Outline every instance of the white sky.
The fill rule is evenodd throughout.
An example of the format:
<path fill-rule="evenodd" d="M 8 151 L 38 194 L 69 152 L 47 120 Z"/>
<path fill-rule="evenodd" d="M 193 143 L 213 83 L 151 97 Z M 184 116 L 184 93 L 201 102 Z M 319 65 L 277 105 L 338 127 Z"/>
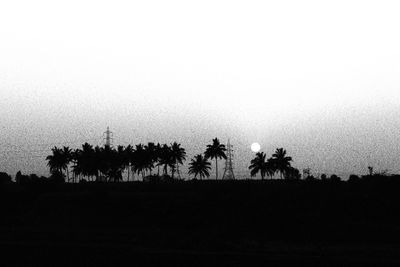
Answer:
<path fill-rule="evenodd" d="M 64 141 L 98 140 L 107 125 L 112 126 L 118 143 L 153 141 L 180 141 L 187 149 L 190 156 L 199 153 L 213 137 L 218 136 L 224 142 L 229 136 L 237 147 L 238 171 L 244 172 L 252 155 L 249 148 L 250 143 L 258 141 L 269 155 L 276 147 L 285 146 L 300 169 L 309 166 L 317 172 L 365 172 L 368 163 L 379 169 L 400 170 L 398 136 L 399 127 L 400 79 L 400 3 L 396 1 L 208 1 L 19 1 L 1 0 L 0 5 L 0 125 L 3 131 L 0 152 L 0 170 L 14 173 L 18 170 L 46 173 L 45 163 L 39 152 L 35 158 L 6 151 L 47 149 L 46 144 L 60 144 Z"/>

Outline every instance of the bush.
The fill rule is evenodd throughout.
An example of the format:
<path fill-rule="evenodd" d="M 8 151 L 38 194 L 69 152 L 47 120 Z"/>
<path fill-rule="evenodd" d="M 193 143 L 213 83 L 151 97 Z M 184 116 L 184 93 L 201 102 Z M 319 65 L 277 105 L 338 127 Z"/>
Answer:
<path fill-rule="evenodd" d="M 342 179 L 338 176 L 334 174 L 332 176 L 331 174 L 330 180 L 336 182 L 342 181 L 340 180 Z"/>
<path fill-rule="evenodd" d="M 360 177 L 356 175 L 352 174 L 351 176 L 350 174 L 348 181 L 351 182 L 355 182 L 360 180 Z"/>
<path fill-rule="evenodd" d="M 12 182 L 11 176 L 4 172 L 0 172 L 0 184 L 7 184 Z"/>
<path fill-rule="evenodd" d="M 56 183 L 56 184 L 65 183 L 65 176 L 60 172 L 53 172 L 49 178 L 48 179 L 49 182 Z"/>

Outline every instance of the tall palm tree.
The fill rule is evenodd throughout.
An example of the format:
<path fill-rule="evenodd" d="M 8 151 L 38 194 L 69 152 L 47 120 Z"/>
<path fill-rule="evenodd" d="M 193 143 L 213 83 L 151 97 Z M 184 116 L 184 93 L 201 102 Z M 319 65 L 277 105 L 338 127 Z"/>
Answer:
<path fill-rule="evenodd" d="M 207 148 L 205 152 L 205 156 L 206 158 L 215 159 L 216 167 L 216 181 L 218 178 L 218 159 L 222 159 L 220 158 L 226 159 L 227 157 L 225 153 L 226 149 L 225 145 L 220 143 L 217 137 L 212 140 L 214 142 L 210 145 L 207 145 Z"/>
<path fill-rule="evenodd" d="M 124 165 L 126 169 L 127 167 L 128 174 L 127 179 L 128 183 L 130 179 L 130 175 L 132 160 L 133 148 L 130 144 L 125 148 L 124 153 Z"/>
<path fill-rule="evenodd" d="M 67 175 L 67 180 L 69 183 L 70 178 L 69 177 L 69 164 L 71 163 L 72 159 L 72 149 L 71 149 L 68 147 L 64 146 L 62 150 L 62 154 L 63 158 L 64 161 L 66 166 L 65 167 Z"/>
<path fill-rule="evenodd" d="M 109 146 L 105 146 L 101 148 L 100 169 L 100 171 L 104 174 L 108 181 L 115 181 L 113 182 L 120 181 L 122 178 L 122 171 L 124 167 L 123 156 L 124 149 L 121 145 L 115 149 Z"/>
<path fill-rule="evenodd" d="M 81 166 L 79 166 L 78 162 L 82 161 L 80 160 L 81 154 L 81 150 L 79 149 L 75 149 L 74 151 L 73 149 L 71 156 L 72 154 L 72 164 L 73 162 L 72 169 L 73 176 L 72 178 L 72 182 L 75 183 L 77 179 L 76 180 L 77 176 L 79 178 L 82 173 Z"/>
<path fill-rule="evenodd" d="M 168 167 L 173 168 L 174 166 L 174 160 L 173 160 L 171 148 L 166 144 L 161 145 L 161 149 L 158 156 L 159 158 L 157 166 L 163 166 L 163 175 L 168 175 Z M 172 170 L 171 170 L 172 172 L 174 171 Z"/>
<path fill-rule="evenodd" d="M 261 175 L 261 179 L 264 180 L 264 178 L 267 172 L 268 166 L 267 167 L 266 154 L 263 152 L 258 152 L 255 158 L 251 160 L 251 164 L 249 167 L 249 168 L 251 171 L 251 177 L 252 177 L 256 176 L 259 171 Z"/>
<path fill-rule="evenodd" d="M 93 178 L 93 177 L 98 175 L 98 169 L 100 165 L 100 161 L 97 158 L 97 156 L 93 147 L 93 146 L 88 143 L 86 143 L 82 145 L 82 149 L 78 152 L 79 154 L 78 160 L 77 162 L 78 168 L 83 176 L 85 176 L 89 179 Z"/>
<path fill-rule="evenodd" d="M 55 147 L 53 148 L 52 149 L 52 155 L 47 156 L 46 159 L 48 161 L 47 166 L 48 164 L 51 173 L 55 173 L 57 172 L 62 174 L 62 170 L 64 170 L 67 166 L 67 162 L 66 164 L 65 158 L 63 154 L 63 150 L 59 148 Z"/>
<path fill-rule="evenodd" d="M 145 163 L 146 167 L 146 170 L 149 170 L 149 175 L 152 175 L 152 170 L 154 167 L 154 163 L 155 163 L 157 159 L 156 154 L 156 147 L 154 143 L 153 142 L 149 142 L 144 148 L 145 149 L 144 158 Z"/>
<path fill-rule="evenodd" d="M 158 171 L 157 169 L 157 176 L 160 176 L 160 165 L 159 163 L 161 159 L 162 152 L 162 150 L 163 152 L 162 147 L 160 143 L 157 143 L 156 147 L 155 145 L 155 160 Z"/>
<path fill-rule="evenodd" d="M 272 158 L 268 158 L 267 162 L 266 163 L 266 175 L 270 176 L 271 180 L 272 179 L 276 172 L 276 168 L 274 160 Z"/>
<path fill-rule="evenodd" d="M 175 142 L 171 144 L 171 153 L 172 159 L 171 159 L 174 163 L 179 179 L 180 177 L 181 179 L 179 169 L 179 164 L 183 164 L 183 161 L 186 160 L 186 153 L 184 148 L 180 147 L 182 145 Z M 174 177 L 173 173 L 172 175 L 172 179 Z"/>
<path fill-rule="evenodd" d="M 145 148 L 143 144 L 139 144 L 135 146 L 135 149 L 133 153 L 133 161 L 134 163 L 132 167 L 133 172 L 137 172 L 139 176 L 141 173 L 143 179 L 145 175 L 145 171 L 147 167 L 147 163 L 145 157 L 146 157 L 145 153 L 146 154 Z"/>
<path fill-rule="evenodd" d="M 209 171 L 211 168 L 211 164 L 206 157 L 204 157 L 200 154 L 194 157 L 189 164 L 189 174 L 194 174 L 196 179 L 197 175 L 199 175 L 201 180 L 204 177 L 209 177 L 210 174 Z"/>
<path fill-rule="evenodd" d="M 274 163 L 276 170 L 280 172 L 281 179 L 282 179 L 284 174 L 291 166 L 292 157 L 286 156 L 286 150 L 285 150 L 282 148 L 277 148 L 275 152 L 272 156 L 272 159 Z"/>

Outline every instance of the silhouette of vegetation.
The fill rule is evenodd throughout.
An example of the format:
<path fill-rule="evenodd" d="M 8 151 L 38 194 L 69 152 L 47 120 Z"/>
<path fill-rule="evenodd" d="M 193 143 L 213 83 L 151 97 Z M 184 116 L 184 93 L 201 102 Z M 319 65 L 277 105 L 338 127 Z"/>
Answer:
<path fill-rule="evenodd" d="M 64 147 L 64 149 L 59 149 L 61 148 L 54 147 L 52 150 L 52 155 L 50 155 L 45 159 L 48 161 L 48 165 L 51 173 L 56 173 L 54 172 L 61 173 L 61 175 L 63 171 L 68 169 L 68 165 L 71 159 L 70 151 L 69 148 Z"/>
<path fill-rule="evenodd" d="M 89 265 L 102 265 L 103 258 L 117 266 L 120 258 L 129 258 L 148 266 L 149 258 L 169 257 L 173 254 L 188 258 L 184 265 L 192 266 L 195 259 L 225 255 L 226 251 L 232 251 L 225 259 L 235 258 L 233 265 L 246 265 L 253 260 L 258 263 L 261 258 L 268 263 L 281 263 L 283 259 L 291 258 L 290 265 L 298 265 L 300 257 L 306 257 L 308 266 L 323 263 L 342 263 L 343 256 L 337 256 L 342 246 L 346 249 L 346 257 L 352 257 L 352 251 L 356 255 L 371 255 L 366 262 L 355 256 L 351 262 L 363 266 L 377 255 L 376 251 L 385 250 L 385 259 L 397 259 L 399 254 L 400 194 L 400 176 L 371 171 L 364 176 L 351 175 L 346 182 L 333 173 L 328 179 L 325 173 L 318 179 L 306 170 L 302 181 L 299 170 L 291 166 L 292 159 L 283 148 L 278 148 L 269 159 L 264 152 L 257 153 L 250 163 L 249 170 L 252 177 L 260 174 L 262 182 L 256 180 L 218 181 L 204 180 L 210 176 L 211 160 L 216 159 L 216 174 L 219 159 L 223 158 L 224 148 L 215 138 L 213 144 L 207 146 L 207 156 L 201 153 L 190 159 L 188 173 L 194 181 L 182 181 L 180 170 L 186 159 L 186 152 L 177 141 L 169 145 L 152 143 L 112 147 L 93 146 L 87 143 L 76 149 L 54 147 L 46 159 L 51 173 L 50 177 L 39 177 L 35 174 L 25 175 L 19 172 L 15 175 L 15 184 L 7 173 L 0 173 L 0 204 L 3 212 L 0 227 L 3 231 L 2 242 L 6 254 L 23 253 L 36 261 L 53 257 L 62 258 L 67 252 L 76 265 L 76 259 L 86 259 Z M 32 264 L 23 261 L 23 257 L 13 257 L 19 267 Z M 127 184 L 120 183 L 123 172 L 127 172 Z M 63 264 L 53 260 L 49 266 Z M 272 179 L 278 173 L 281 180 Z M 51 256 L 39 258 L 44 253 Z M 142 256 L 148 251 L 151 256 Z M 278 259 L 271 261 L 271 255 Z"/>
<path fill-rule="evenodd" d="M 175 142 L 172 144 L 171 145 L 171 151 L 172 159 L 171 159 L 174 163 L 174 170 L 172 174 L 172 178 L 174 178 L 174 174 L 175 170 L 175 168 L 177 172 L 180 179 L 181 179 L 180 173 L 179 170 L 179 165 L 183 164 L 183 160 L 184 162 L 186 159 L 186 154 L 185 149 L 181 147 L 181 145 Z"/>
<path fill-rule="evenodd" d="M 203 155 L 199 154 L 194 157 L 189 164 L 190 165 L 189 170 L 189 174 L 194 174 L 195 179 L 196 178 L 198 174 L 200 177 L 200 179 L 203 179 L 205 177 L 209 177 L 210 174 L 209 171 L 211 168 L 211 164 L 206 157 L 203 157 Z"/>
<path fill-rule="evenodd" d="M 298 169 L 291 166 L 290 166 L 285 170 L 284 175 L 285 179 L 290 180 L 299 180 L 301 179 L 301 175 L 299 170 Z M 315 178 L 312 176 L 310 176 L 310 178 Z"/>
<path fill-rule="evenodd" d="M 286 156 L 286 150 L 285 150 L 282 148 L 277 148 L 275 152 L 272 156 L 272 159 L 274 163 L 274 165 L 277 171 L 280 172 L 281 179 L 282 179 L 286 171 L 288 171 L 291 166 L 290 161 L 291 163 L 292 159 L 293 158 Z"/>
<path fill-rule="evenodd" d="M 186 159 L 186 151 L 179 143 L 175 142 L 169 146 L 166 144 L 162 145 L 149 142 L 147 145 L 138 144 L 134 147 L 130 145 L 126 146 L 118 146 L 115 148 L 108 146 L 100 147 L 98 146 L 94 147 L 86 142 L 80 149 L 72 150 L 68 147 L 59 148 L 55 147 L 51 150 L 52 154 L 46 157 L 50 172 L 54 177 L 59 176 L 66 176 L 69 183 L 71 181 L 69 173 L 69 165 L 72 164 L 72 182 L 79 182 L 84 179 L 88 181 L 108 181 L 117 182 L 122 181 L 122 174 L 127 171 L 127 181 L 131 180 L 131 174 L 134 180 L 135 174 L 142 177 L 142 181 L 146 176 L 153 176 L 152 170 L 157 166 L 158 168 L 157 176 L 160 176 L 160 166 L 163 166 L 163 176 L 168 176 L 168 168 L 173 179 L 177 172 L 179 179 L 181 176 L 179 167 Z"/>
<path fill-rule="evenodd" d="M 207 148 L 205 152 L 205 157 L 211 159 L 215 159 L 216 171 L 216 180 L 218 180 L 218 159 L 227 159 L 227 157 L 225 153 L 226 152 L 226 148 L 224 144 L 221 144 L 218 138 L 214 138 L 212 141 L 212 144 L 208 145 L 207 144 Z"/>
<path fill-rule="evenodd" d="M 250 164 L 249 168 L 251 171 L 251 177 L 252 177 L 256 176 L 259 171 L 262 179 L 263 181 L 266 174 L 267 175 L 271 176 L 271 180 L 275 172 L 275 167 L 274 162 L 270 159 L 266 160 L 266 154 L 263 152 L 258 152 L 253 160 L 251 160 L 251 166 Z"/>
<path fill-rule="evenodd" d="M 360 180 L 360 177 L 356 175 L 353 174 L 349 176 L 348 182 L 356 182 Z"/>
<path fill-rule="evenodd" d="M 266 155 L 264 152 L 260 152 L 256 153 L 256 157 L 251 160 L 249 168 L 251 171 L 251 175 L 252 177 L 256 176 L 259 171 L 263 181 L 266 174 L 272 178 L 276 172 L 280 173 L 282 179 L 283 177 L 288 180 L 299 180 L 301 177 L 300 171 L 297 169 L 291 166 L 290 161 L 292 161 L 292 158 L 286 156 L 286 151 L 282 148 L 278 148 L 271 158 L 266 159 Z"/>
<path fill-rule="evenodd" d="M 6 173 L 2 172 L 0 172 L 0 184 L 7 184 L 12 182 L 11 177 L 11 176 Z"/>

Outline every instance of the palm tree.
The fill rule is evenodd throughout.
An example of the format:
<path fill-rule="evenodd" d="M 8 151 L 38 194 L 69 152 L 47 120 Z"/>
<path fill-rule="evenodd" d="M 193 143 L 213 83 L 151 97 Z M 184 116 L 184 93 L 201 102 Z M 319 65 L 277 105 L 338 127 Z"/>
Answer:
<path fill-rule="evenodd" d="M 156 147 L 154 143 L 150 142 L 143 148 L 145 149 L 144 158 L 146 169 L 149 170 L 149 175 L 152 175 L 152 170 L 154 167 L 154 163 L 155 163 L 157 159 L 156 154 Z"/>
<path fill-rule="evenodd" d="M 128 174 L 127 179 L 128 183 L 130 179 L 130 173 L 132 161 L 133 148 L 130 144 L 125 148 L 124 153 L 124 165 L 126 169 L 127 167 Z"/>
<path fill-rule="evenodd" d="M 93 146 L 88 143 L 86 143 L 82 145 L 82 149 L 78 151 L 78 157 L 76 165 L 77 170 L 84 176 L 87 176 L 88 178 L 89 179 L 96 175 L 97 178 L 99 169 L 101 167 L 101 163 L 99 159 L 98 160 L 98 155 L 93 147 Z"/>
<path fill-rule="evenodd" d="M 48 162 L 47 166 L 48 164 L 51 173 L 61 173 L 62 175 L 62 170 L 66 168 L 67 166 L 67 164 L 65 158 L 63 154 L 63 150 L 59 148 L 55 147 L 52 150 L 52 155 L 47 156 L 46 159 Z"/>
<path fill-rule="evenodd" d="M 204 177 L 209 177 L 210 174 L 209 171 L 211 168 L 211 164 L 206 157 L 204 157 L 200 154 L 198 155 L 196 155 L 194 159 L 191 159 L 191 161 L 189 164 L 189 174 L 194 174 L 196 179 L 197 175 L 199 175 L 201 180 Z"/>
<path fill-rule="evenodd" d="M 69 183 L 70 178 L 69 177 L 69 165 L 72 160 L 72 149 L 71 149 L 68 147 L 64 146 L 62 150 L 62 153 L 63 159 L 66 165 L 65 167 L 67 175 L 67 180 Z"/>
<path fill-rule="evenodd" d="M 81 155 L 81 151 L 78 149 L 74 149 L 76 150 L 72 151 L 72 160 L 71 160 L 73 163 L 72 169 L 73 177 L 72 176 L 73 181 L 71 182 L 75 183 L 76 182 L 76 178 L 80 176 L 82 173 L 81 167 L 78 164 L 78 163 L 80 160 Z"/>
<path fill-rule="evenodd" d="M 293 158 L 286 156 L 286 150 L 285 150 L 282 148 L 277 148 L 275 152 L 272 156 L 272 160 L 275 166 L 276 170 L 280 172 L 281 179 L 282 179 L 284 174 L 291 166 L 290 161 L 291 163 L 292 159 Z"/>
<path fill-rule="evenodd" d="M 276 172 L 276 168 L 274 160 L 271 158 L 269 158 L 266 163 L 266 174 L 272 179 L 274 175 Z"/>
<path fill-rule="evenodd" d="M 225 153 L 226 149 L 224 144 L 220 144 L 218 138 L 216 138 L 212 140 L 214 142 L 210 145 L 207 145 L 207 148 L 205 152 L 205 156 L 206 158 L 215 159 L 216 167 L 216 181 L 218 178 L 218 164 L 217 160 L 222 158 L 226 159 L 227 157 Z"/>
<path fill-rule="evenodd" d="M 183 164 L 183 161 L 186 160 L 186 153 L 184 148 L 180 147 L 181 144 L 178 144 L 177 142 L 173 142 L 175 143 L 171 144 L 171 154 L 172 158 L 171 160 L 174 164 L 176 166 L 174 169 L 176 168 L 178 175 L 179 179 L 180 177 L 181 179 L 179 169 L 179 164 Z M 172 179 L 174 176 L 174 174 L 172 174 Z"/>
<path fill-rule="evenodd" d="M 142 175 L 142 178 L 144 178 L 145 174 L 145 169 L 147 168 L 147 164 L 145 158 L 145 154 L 146 152 L 143 144 L 139 144 L 135 146 L 135 149 L 133 153 L 133 161 L 134 163 L 132 167 L 132 171 Z"/>
<path fill-rule="evenodd" d="M 156 147 L 155 145 L 155 160 L 158 171 L 157 169 L 157 176 L 160 176 L 160 165 L 159 163 L 161 159 L 162 151 L 163 151 L 162 149 L 162 145 L 161 147 L 160 143 L 157 143 Z"/>
<path fill-rule="evenodd" d="M 163 166 L 163 175 L 168 175 L 168 166 L 173 168 L 174 166 L 174 160 L 173 160 L 171 148 L 166 144 L 165 144 L 161 146 L 158 157 L 159 158 L 157 166 Z"/>
<path fill-rule="evenodd" d="M 268 166 L 267 167 L 266 154 L 263 152 L 258 152 L 255 158 L 251 160 L 251 164 L 249 167 L 249 168 L 251 171 L 251 177 L 252 177 L 256 176 L 259 171 L 261 175 L 261 179 L 264 180 L 264 178 L 267 172 Z"/>

